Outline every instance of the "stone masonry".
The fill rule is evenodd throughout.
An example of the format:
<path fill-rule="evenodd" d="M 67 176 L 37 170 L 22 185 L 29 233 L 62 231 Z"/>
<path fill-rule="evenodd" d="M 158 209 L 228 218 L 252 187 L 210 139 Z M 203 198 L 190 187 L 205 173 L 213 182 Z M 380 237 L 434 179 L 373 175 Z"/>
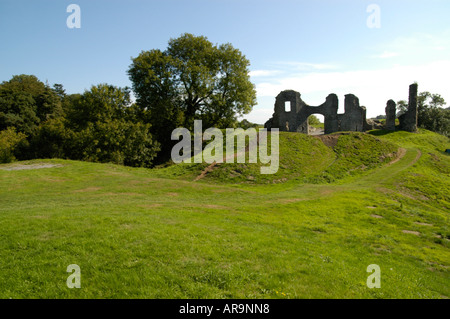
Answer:
<path fill-rule="evenodd" d="M 339 131 L 363 131 L 366 124 L 366 108 L 359 105 L 359 99 L 351 93 L 345 96 L 345 114 L 338 114 L 338 98 L 336 94 L 329 94 L 324 103 L 318 106 L 308 106 L 301 98 L 300 93 L 292 90 L 287 90 L 280 93 L 276 98 L 275 107 L 275 111 L 272 118 L 264 124 L 267 129 L 277 128 L 281 131 L 298 132 L 307 134 L 309 131 L 308 117 L 313 114 L 322 114 L 325 120 L 324 127 L 325 134 L 329 134 Z M 286 103 L 290 103 L 290 110 L 286 111 Z"/>
<path fill-rule="evenodd" d="M 324 117 L 324 133 L 329 134 L 340 131 L 356 131 L 363 132 L 374 128 L 373 123 L 369 123 L 366 118 L 366 107 L 360 106 L 358 98 L 352 94 L 345 95 L 345 113 L 338 115 L 338 98 L 336 94 L 329 94 L 324 103 L 318 106 L 311 106 L 305 103 L 301 98 L 300 93 L 292 90 L 287 90 L 279 93 L 276 98 L 273 116 L 265 123 L 264 127 L 268 129 L 277 128 L 281 131 L 294 132 L 298 132 L 308 134 L 309 130 L 308 117 L 313 114 L 322 114 Z M 399 117 L 400 123 L 400 129 L 412 132 L 417 131 L 417 84 L 410 85 L 408 111 Z M 388 100 L 386 108 L 386 130 L 395 130 L 396 106 L 394 100 Z"/>
<path fill-rule="evenodd" d="M 386 115 L 386 120 L 385 129 L 391 131 L 395 131 L 396 108 L 396 104 L 393 100 L 389 100 L 385 109 Z"/>
<path fill-rule="evenodd" d="M 418 115 L 417 102 L 418 87 L 417 83 L 415 83 L 410 85 L 409 90 L 409 98 L 408 109 L 403 115 L 399 116 L 400 128 L 402 130 L 410 132 L 417 132 L 417 119 Z"/>

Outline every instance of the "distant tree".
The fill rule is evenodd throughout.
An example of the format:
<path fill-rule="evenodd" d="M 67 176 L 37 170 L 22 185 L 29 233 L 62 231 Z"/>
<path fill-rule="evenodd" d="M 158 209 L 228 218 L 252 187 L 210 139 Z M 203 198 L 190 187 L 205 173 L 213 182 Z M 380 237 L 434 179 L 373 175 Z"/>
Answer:
<path fill-rule="evenodd" d="M 153 138 L 150 132 L 150 124 L 142 123 L 140 110 L 131 103 L 129 88 L 120 88 L 106 84 L 101 84 L 93 86 L 82 94 L 67 95 L 61 84 L 55 84 L 52 88 L 31 75 L 20 75 L 13 77 L 10 81 L 0 84 L 0 161 L 9 161 L 13 159 L 53 158 L 53 157 L 116 163 L 125 165 L 150 167 L 159 149 L 159 144 Z"/>
<path fill-rule="evenodd" d="M 113 120 L 109 120 L 94 122 L 96 123 L 89 122 L 86 128 L 80 131 L 69 131 L 69 136 L 67 144 L 68 150 L 66 151 L 70 158 L 88 161 L 120 164 L 129 166 L 144 167 L 151 167 L 159 149 L 159 144 L 153 140 L 152 136 L 149 131 L 150 125 L 142 123 L 134 123 L 122 120 Z"/>
<path fill-rule="evenodd" d="M 33 135 L 34 132 L 40 123 L 48 119 L 60 117 L 62 113 L 61 103 L 56 93 L 47 85 L 38 80 L 34 75 L 15 75 L 10 81 L 5 81 L 0 84 L 0 131 L 9 127 L 14 127 L 18 132 L 22 132 L 29 136 Z"/>
<path fill-rule="evenodd" d="M 239 122 L 236 126 L 237 127 L 245 129 L 252 128 L 257 128 L 261 126 L 261 125 L 249 122 L 248 120 L 244 119 L 243 120 Z"/>
<path fill-rule="evenodd" d="M 421 92 L 418 96 L 418 126 L 444 135 L 448 136 L 450 131 L 450 112 L 442 108 L 447 104 L 440 94 L 434 94 L 427 92 Z"/>
<path fill-rule="evenodd" d="M 316 125 L 321 124 L 320 120 L 314 115 L 310 115 L 308 118 L 308 121 L 309 125 L 313 125 L 312 126 Z"/>
<path fill-rule="evenodd" d="M 446 104 L 446 103 L 443 97 L 439 94 L 431 94 L 430 96 L 431 100 L 430 100 L 429 104 L 431 108 L 436 108 L 440 107 L 443 108 Z"/>
<path fill-rule="evenodd" d="M 69 97 L 70 102 L 66 111 L 66 116 L 69 128 L 77 130 L 80 130 L 87 127 L 88 123 L 93 123 L 99 121 L 103 121 L 117 119 L 124 119 L 127 112 L 127 108 L 131 105 L 130 92 L 128 88 L 120 88 L 106 84 L 101 84 L 91 87 L 90 91 L 86 91 L 81 95 L 74 95 Z"/>
<path fill-rule="evenodd" d="M 154 140 L 150 131 L 151 125 L 139 121 L 136 115 L 136 107 L 131 104 L 129 88 L 120 88 L 106 84 L 99 84 L 80 95 L 69 96 L 70 103 L 67 110 L 66 123 L 67 127 L 65 153 L 69 158 L 99 162 L 109 162 L 133 166 L 140 166 L 151 167 L 159 149 L 159 143 Z"/>
<path fill-rule="evenodd" d="M 439 94 L 433 94 L 427 91 L 418 94 L 417 99 L 418 122 L 418 126 L 444 135 L 449 136 L 450 128 L 450 110 L 442 108 L 446 105 L 444 98 Z M 397 108 L 402 114 L 408 110 L 408 102 L 402 100 L 397 102 Z"/>
<path fill-rule="evenodd" d="M 46 158 L 65 158 L 66 154 L 65 150 L 67 141 L 67 130 L 63 118 L 56 118 L 54 119 L 50 119 L 40 124 L 35 133 L 30 137 L 25 149 L 19 148 L 21 159 Z"/>
<path fill-rule="evenodd" d="M 249 71 L 249 62 L 241 52 L 230 44 L 214 45 L 205 37 L 188 34 L 184 34 L 178 38 L 169 40 L 168 48 L 164 51 L 154 50 L 141 52 L 138 57 L 134 58 L 128 72 L 133 85 L 133 89 L 137 99 L 136 103 L 142 110 L 142 115 L 152 126 L 152 132 L 163 145 L 163 153 L 170 153 L 172 142 L 170 138 L 172 130 L 177 127 L 182 126 L 192 130 L 194 119 L 202 119 L 204 127 L 216 127 L 223 128 L 233 126 L 236 122 L 237 116 L 249 113 L 256 102 L 256 93 L 254 85 L 250 82 Z"/>
<path fill-rule="evenodd" d="M 408 102 L 405 100 L 401 100 L 397 102 L 397 110 L 399 114 L 401 114 L 405 113 L 408 109 Z"/>
<path fill-rule="evenodd" d="M 60 98 L 62 101 L 66 96 L 66 94 L 65 89 L 64 89 L 62 84 L 54 84 L 52 89 Z"/>
<path fill-rule="evenodd" d="M 15 159 L 14 152 L 15 154 L 15 149 L 19 144 L 20 142 L 24 141 L 26 137 L 25 134 L 16 131 L 15 127 L 10 127 L 0 132 L 0 163 L 9 163 Z"/>
<path fill-rule="evenodd" d="M 429 111 L 445 105 L 444 99 L 438 94 L 432 94 L 427 91 L 418 94 L 417 102 L 418 116 L 418 125 L 423 127 L 426 126 L 430 119 Z"/>

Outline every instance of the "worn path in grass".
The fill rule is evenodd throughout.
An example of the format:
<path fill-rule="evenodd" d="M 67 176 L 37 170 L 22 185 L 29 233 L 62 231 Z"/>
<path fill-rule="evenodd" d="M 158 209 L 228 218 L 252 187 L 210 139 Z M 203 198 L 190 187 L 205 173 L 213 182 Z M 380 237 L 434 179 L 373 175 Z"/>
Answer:
<path fill-rule="evenodd" d="M 386 184 L 391 185 L 398 175 L 414 165 L 420 158 L 422 154 L 420 150 L 416 148 L 410 148 L 408 149 L 400 148 L 398 157 L 389 163 L 381 167 L 371 170 L 365 175 L 359 175 L 354 177 L 350 177 L 339 183 L 333 184 L 303 184 L 295 188 L 296 197 L 291 201 L 297 201 L 301 200 L 327 198 L 332 193 L 347 192 L 351 191 L 368 190 L 375 191 Z M 289 198 L 283 199 L 289 201 Z"/>
<path fill-rule="evenodd" d="M 399 157 L 393 161 L 383 166 L 372 171 L 368 174 L 364 176 L 360 176 L 356 177 L 354 181 L 345 185 L 351 187 L 375 187 L 378 185 L 389 182 L 396 178 L 397 175 L 402 172 L 414 165 L 420 158 L 422 154 L 420 150 L 413 148 L 408 149 L 400 149 L 399 153 Z"/>

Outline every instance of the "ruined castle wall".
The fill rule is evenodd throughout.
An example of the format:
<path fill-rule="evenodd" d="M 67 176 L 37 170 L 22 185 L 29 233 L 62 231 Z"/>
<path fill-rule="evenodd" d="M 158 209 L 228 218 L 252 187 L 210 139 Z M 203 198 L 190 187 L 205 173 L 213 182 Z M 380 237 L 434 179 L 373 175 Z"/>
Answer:
<path fill-rule="evenodd" d="M 340 131 L 356 131 L 363 132 L 369 130 L 374 129 L 374 122 L 366 119 L 366 108 L 359 105 L 359 100 L 354 94 L 347 94 L 345 97 L 345 114 L 338 114 L 338 97 L 334 94 L 330 94 L 326 99 L 325 103 L 318 106 L 308 106 L 301 98 L 300 93 L 292 90 L 282 91 L 276 98 L 274 116 L 265 123 L 265 127 L 269 129 L 273 128 L 277 128 L 281 131 L 298 132 L 308 134 L 309 132 L 308 117 L 313 114 L 322 114 L 325 119 L 325 123 L 324 128 L 325 134 L 329 134 Z M 408 111 L 399 117 L 401 129 L 412 132 L 417 131 L 417 92 L 418 88 L 417 84 L 410 85 Z M 394 100 L 389 100 L 386 107 L 386 130 L 395 130 L 396 106 Z M 290 111 L 286 110 L 286 102 L 290 102 Z"/>
<path fill-rule="evenodd" d="M 415 83 L 409 86 L 409 97 L 408 110 L 404 114 L 399 117 L 400 123 L 400 129 L 410 132 L 417 132 L 417 120 L 418 116 L 417 101 L 418 87 L 417 83 Z"/>
<path fill-rule="evenodd" d="M 385 109 L 386 115 L 386 120 L 385 129 L 390 131 L 394 131 L 395 129 L 396 109 L 396 104 L 393 100 L 389 100 Z"/>
<path fill-rule="evenodd" d="M 276 98 L 275 107 L 275 111 L 272 122 L 272 127 L 277 128 L 282 131 L 296 132 L 298 127 L 297 118 L 297 113 L 301 110 L 302 106 L 302 102 L 300 97 L 300 93 L 290 90 L 281 92 Z M 290 102 L 290 111 L 286 112 L 286 102 Z"/>
<path fill-rule="evenodd" d="M 345 97 L 345 112 L 341 118 L 340 123 L 340 130 L 343 131 L 360 131 L 360 132 L 364 131 L 364 122 L 366 122 L 366 111 L 365 107 L 361 107 L 359 104 L 359 99 L 355 95 L 351 94 L 347 94 Z"/>

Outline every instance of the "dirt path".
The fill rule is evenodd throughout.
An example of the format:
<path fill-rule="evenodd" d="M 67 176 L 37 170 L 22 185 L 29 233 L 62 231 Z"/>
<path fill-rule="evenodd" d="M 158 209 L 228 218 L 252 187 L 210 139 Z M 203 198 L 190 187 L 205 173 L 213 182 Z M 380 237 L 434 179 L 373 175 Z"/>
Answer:
<path fill-rule="evenodd" d="M 213 171 L 216 165 L 221 164 L 219 163 L 214 162 L 211 164 L 202 171 L 194 180 L 194 182 L 199 180 L 205 177 L 209 172 Z M 239 153 L 235 153 L 229 156 L 224 157 L 222 163 L 226 163 L 230 161 L 229 160 L 234 158 L 235 159 L 237 158 L 239 154 L 243 154 L 241 153 L 247 154 L 249 150 L 251 144 L 249 143 L 246 147 L 244 151 Z M 256 139 L 256 145 L 254 145 L 255 143 L 254 141 L 252 145 L 257 148 L 259 144 L 259 132 L 257 132 Z"/>
<path fill-rule="evenodd" d="M 388 165 L 388 166 L 393 164 L 397 162 L 402 159 L 405 155 L 406 153 L 406 149 L 402 148 L 399 148 L 398 153 L 398 154 L 397 158 L 392 161 L 386 165 Z"/>
<path fill-rule="evenodd" d="M 214 162 L 211 164 L 202 171 L 194 180 L 194 182 L 199 180 L 205 177 L 207 173 L 211 172 L 217 164 L 218 163 Z"/>
<path fill-rule="evenodd" d="M 324 135 L 324 129 L 318 128 L 314 130 L 311 130 L 308 135 L 313 136 L 317 136 Z"/>

